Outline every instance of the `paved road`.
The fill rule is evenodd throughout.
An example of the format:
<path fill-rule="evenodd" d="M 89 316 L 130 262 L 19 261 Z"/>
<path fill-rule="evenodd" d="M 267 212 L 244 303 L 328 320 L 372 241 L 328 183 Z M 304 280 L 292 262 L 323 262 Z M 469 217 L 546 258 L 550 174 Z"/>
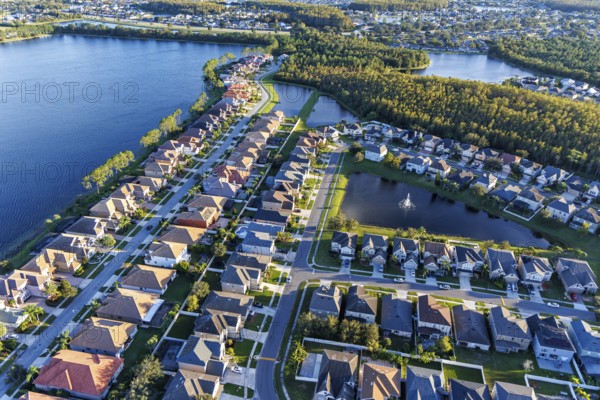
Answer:
<path fill-rule="evenodd" d="M 116 256 L 102 267 L 102 271 L 76 296 L 72 302 L 35 340 L 16 360 L 17 363 L 27 367 L 33 364 L 50 345 L 53 340 L 65 329 L 71 330 L 75 325 L 72 320 L 92 299 L 122 265 L 125 260 L 132 255 L 145 240 L 152 235 L 151 231 L 142 228 Z M 219 147 L 207 158 L 203 164 L 195 169 L 193 173 L 203 173 L 210 169 L 211 165 L 221 159 L 226 151 L 232 144 L 248 123 L 251 117 L 270 99 L 264 88 L 260 86 L 262 95 L 261 99 L 235 126 Z M 197 182 L 191 177 L 181 186 L 173 186 L 174 194 L 155 214 L 145 225 L 152 224 L 155 228 L 170 212 L 176 212 L 181 205 L 180 201 Z M 0 397 L 4 396 L 9 386 L 4 381 L 7 373 L 3 373 L 0 377 Z M 256 77 L 259 78 L 274 71 L 277 67 L 273 66 L 265 72 Z"/>
<path fill-rule="evenodd" d="M 292 266 L 293 282 L 286 285 L 275 314 L 274 319 L 261 353 L 261 360 L 258 361 L 255 388 L 256 399 L 265 400 L 279 400 L 274 384 L 274 379 L 280 380 L 280 376 L 274 376 L 276 359 L 283 341 L 287 341 L 290 337 L 284 337 L 285 330 L 291 317 L 296 318 L 292 313 L 300 283 L 309 279 L 317 279 L 343 281 L 361 284 L 368 284 L 408 291 L 414 291 L 426 294 L 435 294 L 459 298 L 472 301 L 482 301 L 490 304 L 503 305 L 502 300 L 498 295 L 457 289 L 453 290 L 442 290 L 436 287 L 418 283 L 394 283 L 391 279 L 360 276 L 335 272 L 325 272 L 313 269 L 310 265 L 308 260 L 311 246 L 318 237 L 318 226 L 321 214 L 326 211 L 326 197 L 335 176 L 335 170 L 340 158 L 342 148 L 338 148 L 332 155 L 328 166 L 325 171 L 323 183 L 318 193 L 297 252 L 296 258 Z M 517 308 L 524 314 L 541 312 L 574 318 L 593 319 L 593 313 L 566 307 L 552 308 L 542 303 L 517 299 L 510 299 L 504 298 L 504 305 Z"/>

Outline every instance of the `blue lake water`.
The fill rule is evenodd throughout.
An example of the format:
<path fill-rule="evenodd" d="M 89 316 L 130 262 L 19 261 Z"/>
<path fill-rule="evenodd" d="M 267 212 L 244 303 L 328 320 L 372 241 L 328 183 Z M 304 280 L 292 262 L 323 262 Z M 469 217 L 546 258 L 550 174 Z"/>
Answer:
<path fill-rule="evenodd" d="M 138 150 L 140 136 L 157 126 L 161 118 L 180 108 L 184 113 L 203 90 L 202 67 L 207 60 L 229 52 L 240 55 L 244 46 L 73 36 L 64 35 L 0 45 L 0 76 L 2 83 L 0 110 L 0 219 L 0 254 L 42 224 L 45 219 L 60 211 L 84 191 L 80 183 L 82 176 L 114 154 L 123 150 Z"/>
<path fill-rule="evenodd" d="M 416 74 L 421 75 L 445 77 L 500 83 L 507 79 L 516 76 L 526 76 L 534 74 L 532 71 L 525 69 L 509 65 L 503 61 L 491 58 L 484 54 L 464 54 L 442 53 L 428 53 L 431 63 L 428 68 L 413 72 Z"/>
<path fill-rule="evenodd" d="M 343 120 L 348 123 L 351 122 L 356 122 L 358 119 L 349 111 L 344 108 L 334 99 L 328 96 L 320 96 L 308 118 L 307 119 L 307 125 L 310 127 L 315 127 L 325 125 L 336 124 Z"/>
<path fill-rule="evenodd" d="M 358 173 L 350 176 L 341 209 L 348 217 L 356 219 L 363 224 L 393 228 L 424 227 L 430 232 L 500 242 L 506 240 L 516 246 L 545 248 L 549 247 L 549 242 L 527 228 L 512 221 L 492 216 L 484 212 L 469 207 L 463 203 L 452 201 L 422 189 L 403 183 L 391 182 L 370 174 Z M 415 207 L 411 210 L 402 210 L 398 204 L 409 196 Z"/>
<path fill-rule="evenodd" d="M 272 109 L 276 111 L 282 111 L 288 116 L 293 116 L 298 115 L 302 107 L 310 97 L 312 90 L 308 88 L 289 84 L 282 84 L 278 83 L 273 85 L 278 97 L 279 103 Z"/>

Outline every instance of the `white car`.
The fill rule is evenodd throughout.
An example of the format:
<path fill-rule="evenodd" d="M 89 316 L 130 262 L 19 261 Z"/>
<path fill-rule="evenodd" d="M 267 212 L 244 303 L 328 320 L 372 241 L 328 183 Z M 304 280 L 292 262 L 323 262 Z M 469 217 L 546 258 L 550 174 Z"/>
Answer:
<path fill-rule="evenodd" d="M 402 278 L 394 278 L 394 282 L 401 283 L 405 282 L 404 281 L 404 279 Z"/>
<path fill-rule="evenodd" d="M 448 290 L 450 289 L 450 285 L 446 284 L 441 284 L 440 283 L 439 288 L 444 290 Z"/>
<path fill-rule="evenodd" d="M 6 337 L 6 338 L 11 339 L 18 339 L 19 336 L 15 333 L 11 333 L 13 334 L 8 334 Z"/>
<path fill-rule="evenodd" d="M 233 366 L 231 369 L 232 372 L 238 374 L 243 374 L 244 370 L 244 369 L 238 366 Z"/>
<path fill-rule="evenodd" d="M 292 281 L 292 275 L 288 275 L 287 279 L 287 283 L 291 283 Z"/>
<path fill-rule="evenodd" d="M 415 277 L 415 271 L 413 271 L 410 273 L 411 277 Z"/>
<path fill-rule="evenodd" d="M 551 302 L 547 303 L 547 306 L 555 308 L 559 308 L 560 307 L 558 303 L 554 302 Z"/>

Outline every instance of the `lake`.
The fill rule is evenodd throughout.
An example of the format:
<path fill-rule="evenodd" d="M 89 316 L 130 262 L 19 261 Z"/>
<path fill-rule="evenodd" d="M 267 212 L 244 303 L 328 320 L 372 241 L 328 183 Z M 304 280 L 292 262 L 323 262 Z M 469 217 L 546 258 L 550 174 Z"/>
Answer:
<path fill-rule="evenodd" d="M 217 58 L 229 51 L 239 56 L 244 46 L 59 35 L 38 39 L 0 45 L 0 75 L 2 82 L 2 103 L 0 107 L 0 119 L 3 123 L 0 134 L 0 253 L 40 226 L 45 219 L 60 211 L 84 191 L 80 183 L 82 177 L 113 154 L 123 150 L 139 150 L 139 137 L 159 124 L 160 119 L 179 108 L 185 112 L 203 90 L 202 66 L 209 58 Z"/>
<path fill-rule="evenodd" d="M 350 176 L 346 192 L 341 209 L 348 217 L 358 220 L 362 224 L 392 228 L 425 227 L 428 232 L 473 238 L 479 240 L 493 240 L 497 242 L 507 240 L 514 245 L 526 247 L 533 246 L 546 249 L 550 243 L 527 228 L 512 221 L 495 217 L 467 206 L 463 203 L 452 201 L 422 189 L 402 183 L 394 183 L 369 174 L 357 173 Z M 398 204 L 409 195 L 414 206 L 413 210 L 402 210 Z"/>
<path fill-rule="evenodd" d="M 343 120 L 348 123 L 359 121 L 352 113 L 344 108 L 334 99 L 328 96 L 320 96 L 307 119 L 307 125 L 310 127 L 316 127 L 324 125 L 333 125 Z"/>
<path fill-rule="evenodd" d="M 280 111 L 284 112 L 286 116 L 293 116 L 298 115 L 300 110 L 309 98 L 313 90 L 305 87 L 288 84 L 275 83 L 273 86 L 278 96 L 279 102 L 273 109 L 275 111 Z"/>
<path fill-rule="evenodd" d="M 428 55 L 431 61 L 430 66 L 422 70 L 414 71 L 415 74 L 428 76 L 433 75 L 441 77 L 448 77 L 471 80 L 500 83 L 507 79 L 516 75 L 523 76 L 535 75 L 535 73 L 529 70 L 511 66 L 503 61 L 491 58 L 484 54 L 465 54 L 443 53 L 430 53 Z"/>

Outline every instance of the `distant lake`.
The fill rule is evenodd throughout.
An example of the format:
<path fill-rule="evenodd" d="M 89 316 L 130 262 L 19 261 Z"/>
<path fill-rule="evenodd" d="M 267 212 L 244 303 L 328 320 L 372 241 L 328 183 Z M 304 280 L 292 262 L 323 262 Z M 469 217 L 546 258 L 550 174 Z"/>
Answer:
<path fill-rule="evenodd" d="M 548 248 L 549 242 L 527 228 L 512 221 L 492 216 L 484 212 L 469 207 L 463 203 L 452 201 L 422 189 L 402 183 L 394 183 L 369 174 L 357 173 L 350 176 L 346 192 L 341 209 L 348 217 L 356 219 L 362 224 L 392 228 L 425 227 L 429 232 L 459 236 L 481 240 L 493 240 L 497 242 L 507 240 L 514 245 L 525 247 L 534 246 L 540 248 Z M 411 210 L 402 210 L 398 203 L 409 196 L 415 207 Z"/>
<path fill-rule="evenodd" d="M 0 74 L 3 84 L 3 97 L 0 106 L 0 167 L 0 254 L 35 229 L 42 226 L 44 219 L 58 213 L 84 191 L 80 183 L 82 176 L 114 154 L 123 150 L 139 150 L 139 138 L 147 131 L 156 127 L 161 119 L 179 108 L 185 113 L 203 89 L 202 67 L 208 59 L 217 58 L 229 51 L 240 56 L 243 46 L 236 45 L 208 44 L 60 35 L 0 45 Z"/>
<path fill-rule="evenodd" d="M 308 118 L 307 119 L 307 125 L 310 127 L 314 127 L 326 125 L 336 124 L 342 120 L 349 122 L 355 122 L 359 120 L 349 111 L 344 108 L 334 99 L 328 96 L 320 96 Z"/>
<path fill-rule="evenodd" d="M 279 99 L 279 103 L 272 109 L 275 111 L 280 111 L 284 112 L 286 116 L 293 116 L 298 115 L 300 110 L 309 98 L 313 90 L 305 87 L 288 84 L 275 83 L 274 87 Z"/>
<path fill-rule="evenodd" d="M 534 75 L 535 73 L 529 70 L 512 66 L 500 60 L 491 58 L 484 54 L 465 54 L 443 53 L 430 53 L 428 55 L 431 61 L 430 66 L 422 70 L 414 71 L 415 74 L 422 75 L 432 75 L 442 77 L 448 77 L 471 80 L 500 83 L 507 79 L 516 76 L 514 75 L 525 76 Z"/>

